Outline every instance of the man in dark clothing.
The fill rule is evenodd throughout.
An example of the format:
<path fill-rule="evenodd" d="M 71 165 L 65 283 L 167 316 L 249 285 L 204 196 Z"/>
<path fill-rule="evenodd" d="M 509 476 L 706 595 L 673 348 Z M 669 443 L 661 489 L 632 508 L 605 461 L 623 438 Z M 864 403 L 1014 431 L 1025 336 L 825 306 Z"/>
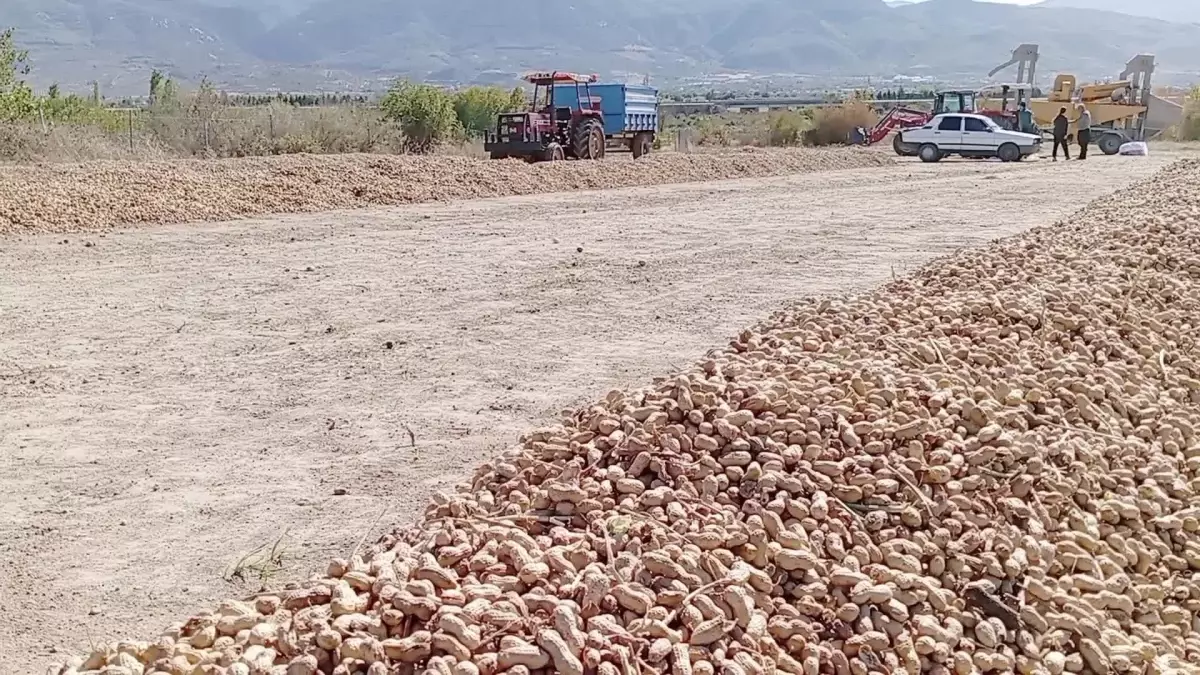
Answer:
<path fill-rule="evenodd" d="M 1067 109 L 1063 107 L 1053 121 L 1053 139 L 1052 160 L 1057 162 L 1057 155 L 1059 147 L 1061 146 L 1066 160 L 1070 159 L 1067 141 L 1067 136 L 1069 124 L 1069 120 L 1066 115 Z"/>

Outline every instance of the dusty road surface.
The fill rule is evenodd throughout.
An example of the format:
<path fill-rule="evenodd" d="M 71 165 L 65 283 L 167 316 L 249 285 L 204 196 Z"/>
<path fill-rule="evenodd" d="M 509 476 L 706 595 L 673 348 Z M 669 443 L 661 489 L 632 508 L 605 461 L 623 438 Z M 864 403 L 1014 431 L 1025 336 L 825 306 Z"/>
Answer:
<path fill-rule="evenodd" d="M 143 229 L 104 236 L 42 236 L 0 241 L 0 612 L 0 672 L 31 673 L 94 640 L 155 636 L 160 628 L 215 600 L 304 574 L 418 512 L 432 491 L 450 487 L 529 426 L 551 420 L 563 409 L 683 365 L 791 299 L 861 289 L 955 249 L 1049 222 L 1158 169 L 1177 155 L 1160 152 L 1151 157 L 1010 165 L 953 162 L 748 181 L 530 197 Z M 281 566 L 237 564 L 245 552 L 278 542 Z"/>

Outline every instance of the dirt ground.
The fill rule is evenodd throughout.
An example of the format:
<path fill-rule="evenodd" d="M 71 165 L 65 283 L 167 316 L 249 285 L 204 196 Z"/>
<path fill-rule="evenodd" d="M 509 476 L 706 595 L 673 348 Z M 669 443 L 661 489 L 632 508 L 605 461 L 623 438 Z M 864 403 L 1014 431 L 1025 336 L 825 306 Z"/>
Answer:
<path fill-rule="evenodd" d="M 501 161 L 440 155 L 426 156 L 373 154 L 291 155 L 213 160 L 111 161 L 0 167 L 0 236 L 44 233 L 99 232 L 124 225 L 218 221 L 269 214 L 304 213 L 470 199 L 787 175 L 832 170 L 894 165 L 894 154 L 859 148 L 748 148 L 689 154 L 673 152 L 656 153 L 637 160 L 619 153 L 603 161 L 526 163 L 518 160 Z"/>
<path fill-rule="evenodd" d="M 419 512 L 432 491 L 450 487 L 528 427 L 554 419 L 562 410 L 686 364 L 750 323 L 795 298 L 860 290 L 948 252 L 1054 220 L 1167 164 L 1180 153 L 1160 151 L 1147 158 L 1097 158 L 1086 163 L 902 163 L 894 167 L 731 182 L 510 198 L 194 225 L 151 227 L 102 235 L 45 235 L 0 241 L 0 593 L 0 671 L 31 673 L 94 640 L 154 636 L 161 627 L 217 600 L 258 590 L 260 573 L 242 568 L 243 579 L 223 580 L 246 552 L 278 542 L 284 568 L 266 570 L 269 585 L 305 574 Z"/>

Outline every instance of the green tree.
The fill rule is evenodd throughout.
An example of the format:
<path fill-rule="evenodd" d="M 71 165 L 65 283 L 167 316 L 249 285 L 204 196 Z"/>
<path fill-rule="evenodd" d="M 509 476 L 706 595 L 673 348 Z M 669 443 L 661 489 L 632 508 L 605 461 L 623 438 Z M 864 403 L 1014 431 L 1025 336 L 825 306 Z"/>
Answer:
<path fill-rule="evenodd" d="M 11 93 L 25 84 L 21 78 L 29 73 L 28 55 L 27 51 L 18 49 L 15 42 L 14 29 L 10 28 L 0 32 L 0 93 Z"/>
<path fill-rule="evenodd" d="M 14 37 L 14 32 L 11 28 L 0 32 L 0 119 L 19 119 L 31 116 L 36 109 L 35 98 L 31 89 L 22 78 L 29 72 L 28 55 L 26 51 L 17 48 Z"/>
<path fill-rule="evenodd" d="M 149 94 L 151 102 L 152 103 L 156 100 L 160 92 L 163 83 L 164 77 L 163 73 L 157 69 L 153 69 L 150 76 L 149 85 Z"/>
<path fill-rule="evenodd" d="M 461 132 L 455 109 L 453 98 L 444 89 L 428 84 L 417 84 L 407 81 L 400 81 L 393 86 L 381 101 L 380 105 L 384 118 L 399 124 L 405 137 L 405 145 L 411 152 L 424 153 L 432 151 L 438 144 L 446 142 Z"/>
<path fill-rule="evenodd" d="M 455 92 L 453 101 L 456 117 L 463 130 L 470 135 L 477 136 L 495 128 L 497 114 L 522 109 L 525 104 L 524 90 L 518 89 L 508 92 L 496 87 L 484 87 L 474 86 Z"/>
<path fill-rule="evenodd" d="M 512 89 L 509 95 L 509 102 L 510 110 L 515 111 L 524 110 L 529 104 L 529 98 L 525 89 L 519 86 Z"/>
<path fill-rule="evenodd" d="M 60 94 L 60 90 L 59 85 L 56 83 L 50 86 L 48 90 L 47 97 L 51 100 L 55 100 L 59 98 Z"/>

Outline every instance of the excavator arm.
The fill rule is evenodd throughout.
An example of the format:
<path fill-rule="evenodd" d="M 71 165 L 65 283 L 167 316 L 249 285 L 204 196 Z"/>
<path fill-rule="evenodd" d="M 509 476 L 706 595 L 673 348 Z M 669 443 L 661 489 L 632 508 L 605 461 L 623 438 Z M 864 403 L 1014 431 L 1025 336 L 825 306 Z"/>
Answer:
<path fill-rule="evenodd" d="M 865 145 L 872 145 L 883 140 L 892 132 L 896 130 L 917 127 L 926 124 L 932 117 L 931 113 L 901 106 L 890 109 L 865 135 Z"/>

